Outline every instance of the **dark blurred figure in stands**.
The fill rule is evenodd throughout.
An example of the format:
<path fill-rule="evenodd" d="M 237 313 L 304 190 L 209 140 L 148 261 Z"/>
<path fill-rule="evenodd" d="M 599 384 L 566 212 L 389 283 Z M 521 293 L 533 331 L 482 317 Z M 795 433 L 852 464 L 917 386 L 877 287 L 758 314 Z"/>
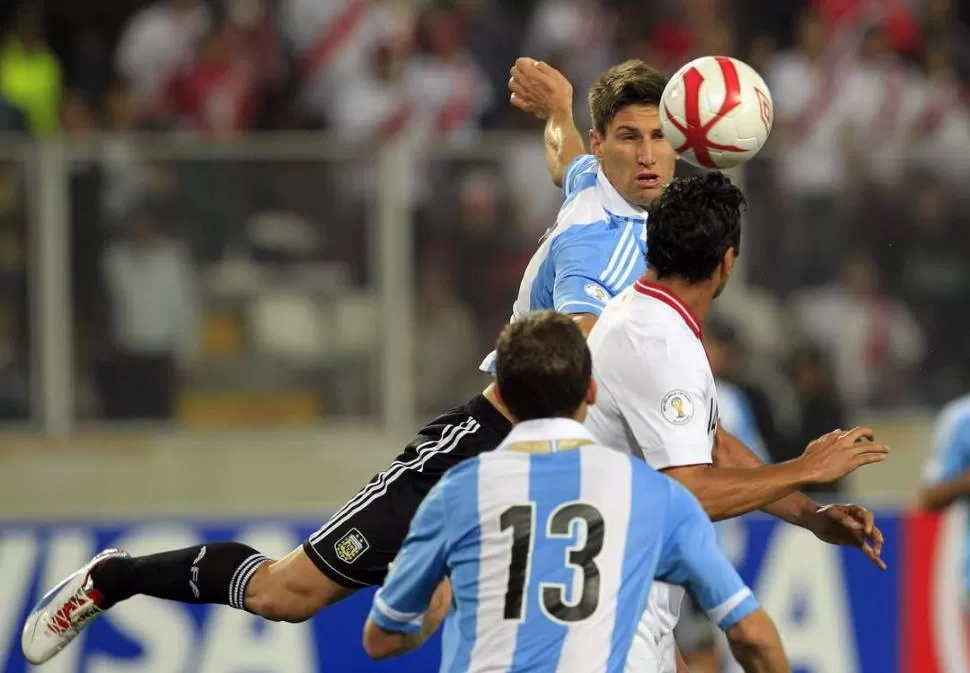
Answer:
<path fill-rule="evenodd" d="M 59 110 L 63 84 L 63 76 L 60 62 L 45 40 L 43 29 L 43 16 L 39 3 L 23 3 L 16 15 L 12 29 L 4 38 L 0 51 L 0 93 L 7 103 L 18 109 L 24 114 L 31 133 L 37 137 L 48 137 L 58 130 Z"/>
<path fill-rule="evenodd" d="M 779 461 L 778 454 L 785 451 L 775 422 L 773 409 L 767 395 L 759 385 L 746 376 L 744 364 L 746 355 L 744 347 L 735 329 L 728 323 L 716 320 L 709 320 L 704 329 L 704 341 L 716 380 L 721 407 L 722 423 L 725 429 L 740 439 L 766 463 Z"/>
<path fill-rule="evenodd" d="M 416 373 L 416 399 L 418 412 L 428 415 L 438 408 L 453 403 L 454 394 L 473 394 L 482 384 L 482 376 L 466 366 L 478 357 L 478 336 L 481 332 L 470 309 L 456 294 L 453 270 L 447 259 L 431 259 L 421 264 L 418 273 L 416 316 L 415 362 L 423 363 Z"/>
<path fill-rule="evenodd" d="M 21 109 L 13 105 L 4 97 L 0 96 L 0 133 L 14 133 L 16 134 L 27 133 L 29 129 L 26 116 Z"/>
<path fill-rule="evenodd" d="M 956 70 L 961 78 L 966 81 L 970 80 L 970 30 L 967 25 L 970 20 L 970 4 L 953 0 L 926 0 L 921 3 L 923 39 L 925 45 L 937 44 L 953 50 L 955 59 Z"/>
<path fill-rule="evenodd" d="M 20 339 L 16 323 L 15 311 L 8 302 L 0 303 L 0 422 L 21 421 L 28 421 L 29 409 L 29 397 L 27 369 L 23 350 L 19 343 Z"/>
<path fill-rule="evenodd" d="M 144 204 L 131 216 L 125 236 L 108 247 L 105 253 L 103 271 L 112 309 L 112 356 L 101 369 L 100 383 L 105 414 L 110 418 L 145 419 L 170 419 L 174 414 L 179 375 L 189 369 L 199 355 L 198 313 L 197 306 L 199 291 L 195 284 L 193 269 L 188 255 L 181 244 L 163 233 L 160 208 Z"/>
<path fill-rule="evenodd" d="M 967 377 L 966 336 L 970 327 L 966 307 L 970 306 L 970 245 L 951 196 L 940 183 L 929 175 L 910 179 L 909 213 L 906 219 L 908 230 L 903 233 L 904 245 L 893 246 L 900 251 L 897 270 L 892 276 L 897 280 L 896 290 L 911 308 L 931 345 L 921 366 L 920 381 L 924 384 L 921 396 L 934 405 L 941 405 L 970 387 Z"/>
<path fill-rule="evenodd" d="M 806 443 L 825 429 L 846 427 L 847 421 L 845 407 L 836 388 L 829 366 L 820 350 L 813 345 L 803 345 L 795 349 L 790 360 L 790 374 L 796 395 L 799 417 L 785 454 L 776 456 L 777 461 L 793 459 L 801 454 Z M 833 496 L 840 494 L 844 487 L 840 481 L 830 484 L 807 488 L 809 492 Z"/>
<path fill-rule="evenodd" d="M 76 159 L 68 163 L 71 224 L 71 287 L 79 363 L 89 363 L 103 344 L 108 318 L 100 267 L 105 237 L 101 205 L 104 176 L 101 161 Z M 82 142 L 94 138 L 99 129 L 95 111 L 84 93 L 71 89 L 64 95 L 60 112 L 62 135 L 70 142 Z"/>
<path fill-rule="evenodd" d="M 523 270 L 528 262 L 528 253 L 520 254 L 528 247 L 523 247 L 517 227 L 508 227 L 510 209 L 507 184 L 492 168 L 476 168 L 456 169 L 457 176 L 449 187 L 454 195 L 454 202 L 449 198 L 446 209 L 436 210 L 437 235 L 446 241 L 455 264 L 458 297 L 471 308 L 481 328 L 480 336 L 498 333 L 508 317 L 507 297 L 514 296 Z"/>
<path fill-rule="evenodd" d="M 919 401 L 915 383 L 921 374 L 920 365 L 928 349 L 925 335 L 910 306 L 890 290 L 885 281 L 887 274 L 879 265 L 873 253 L 885 247 L 884 241 L 891 240 L 881 228 L 879 245 L 863 247 L 843 255 L 839 281 L 815 290 L 807 291 L 794 298 L 790 305 L 803 333 L 831 358 L 835 380 L 844 400 L 852 410 L 877 406 L 887 407 Z"/>

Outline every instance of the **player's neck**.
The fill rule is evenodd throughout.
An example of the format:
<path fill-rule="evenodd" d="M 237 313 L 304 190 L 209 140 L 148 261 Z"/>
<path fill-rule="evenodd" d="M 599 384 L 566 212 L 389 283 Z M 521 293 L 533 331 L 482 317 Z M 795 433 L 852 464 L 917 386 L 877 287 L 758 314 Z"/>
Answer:
<path fill-rule="evenodd" d="M 698 321 L 703 322 L 714 298 L 714 290 L 709 282 L 693 284 L 681 279 L 673 277 L 666 277 L 662 279 L 658 279 L 653 271 L 649 270 L 643 277 L 643 280 L 666 290 L 675 296 L 691 311 Z"/>

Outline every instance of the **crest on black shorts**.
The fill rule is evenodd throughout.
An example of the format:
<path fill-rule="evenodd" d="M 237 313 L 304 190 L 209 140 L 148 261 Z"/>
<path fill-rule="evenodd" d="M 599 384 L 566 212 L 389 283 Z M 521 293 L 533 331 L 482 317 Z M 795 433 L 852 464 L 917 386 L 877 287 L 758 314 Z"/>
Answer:
<path fill-rule="evenodd" d="M 348 564 L 352 564 L 365 552 L 369 549 L 369 544 L 364 536 L 355 528 L 353 528 L 337 541 L 334 546 L 335 553 L 340 560 Z"/>

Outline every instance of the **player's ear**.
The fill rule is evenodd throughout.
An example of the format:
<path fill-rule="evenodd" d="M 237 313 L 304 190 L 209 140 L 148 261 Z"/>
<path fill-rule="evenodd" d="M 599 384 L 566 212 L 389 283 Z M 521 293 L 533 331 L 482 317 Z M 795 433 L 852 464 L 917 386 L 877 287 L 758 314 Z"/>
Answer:
<path fill-rule="evenodd" d="M 737 252 L 734 247 L 730 247 L 725 253 L 722 262 L 723 274 L 725 280 L 731 276 L 737 257 Z"/>
<path fill-rule="evenodd" d="M 595 129 L 591 129 L 589 133 L 590 146 L 592 154 L 600 161 L 602 157 L 602 148 L 603 136 Z"/>
<path fill-rule="evenodd" d="M 587 405 L 595 405 L 598 390 L 595 380 L 591 379 L 585 396 L 584 401 Z"/>

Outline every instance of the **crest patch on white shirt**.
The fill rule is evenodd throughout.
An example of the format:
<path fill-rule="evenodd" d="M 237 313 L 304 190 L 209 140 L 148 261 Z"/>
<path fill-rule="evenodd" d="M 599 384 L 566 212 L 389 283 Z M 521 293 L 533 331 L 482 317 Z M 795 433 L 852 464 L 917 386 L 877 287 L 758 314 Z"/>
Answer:
<path fill-rule="evenodd" d="M 663 417 L 669 422 L 675 425 L 682 425 L 690 421 L 694 414 L 694 404 L 690 397 L 685 391 L 675 390 L 668 393 L 662 400 L 661 409 Z"/>

